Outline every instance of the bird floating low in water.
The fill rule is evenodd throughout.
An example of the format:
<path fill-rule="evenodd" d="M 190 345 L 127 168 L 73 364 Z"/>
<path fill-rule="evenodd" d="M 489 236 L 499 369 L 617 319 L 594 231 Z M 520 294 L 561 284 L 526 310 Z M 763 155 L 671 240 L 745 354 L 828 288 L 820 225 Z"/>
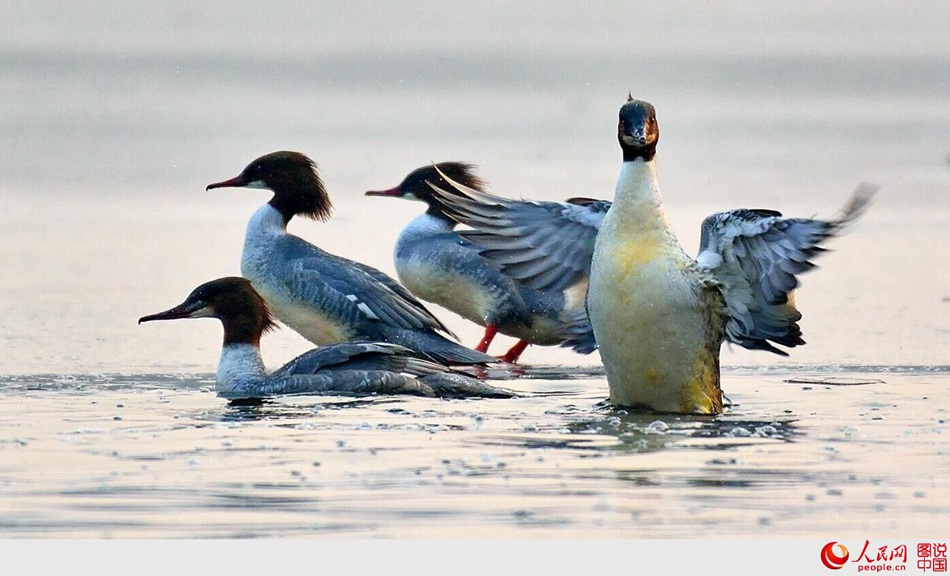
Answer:
<path fill-rule="evenodd" d="M 223 345 L 216 375 L 216 389 L 218 395 L 231 400 L 239 400 L 285 395 L 347 395 L 402 394 L 433 397 L 460 398 L 482 397 L 491 398 L 511 398 L 515 393 L 494 387 L 424 358 L 417 352 L 394 344 L 382 342 L 347 342 L 320 347 L 300 355 L 272 373 L 267 373 L 260 354 L 260 341 L 263 334 L 274 327 L 275 323 L 265 302 L 246 279 L 238 277 L 226 277 L 210 281 L 195 288 L 183 303 L 168 310 L 140 318 L 139 323 L 158 320 L 211 317 L 220 320 L 224 329 Z"/>

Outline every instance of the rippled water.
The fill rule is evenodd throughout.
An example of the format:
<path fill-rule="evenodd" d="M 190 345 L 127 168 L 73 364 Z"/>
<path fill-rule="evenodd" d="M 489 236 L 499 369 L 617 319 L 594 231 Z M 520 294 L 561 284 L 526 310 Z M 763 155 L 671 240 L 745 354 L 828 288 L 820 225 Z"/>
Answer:
<path fill-rule="evenodd" d="M 306 15 L 170 1 L 137 5 L 9 6 L 0 33 L 0 188 L 0 537 L 240 537 L 244 536 L 668 538 L 677 537 L 945 537 L 950 527 L 950 466 L 947 415 L 950 397 L 950 276 L 945 261 L 950 239 L 950 42 L 942 26 L 946 3 L 871 3 L 858 13 L 845 1 L 811 7 L 723 2 L 715 10 L 651 4 L 653 25 L 631 26 L 610 10 L 547 4 L 480 7 L 477 13 L 448 13 L 437 3 L 420 3 L 418 19 L 394 7 L 371 14 L 313 2 Z M 299 149 L 316 157 L 337 208 L 331 223 L 293 222 L 290 230 L 328 249 L 393 273 L 391 252 L 397 233 L 421 206 L 362 196 L 363 191 L 395 185 L 412 168 L 440 159 L 474 161 L 497 194 L 530 198 L 611 197 L 620 158 L 615 139 L 616 112 L 629 90 L 657 105 L 661 127 L 660 176 L 671 220 L 688 250 L 695 251 L 703 215 L 740 206 L 777 208 L 790 215 L 831 215 L 862 179 L 882 184 L 881 194 L 867 215 L 822 258 L 797 295 L 807 345 L 785 358 L 725 346 L 723 386 L 732 406 L 720 417 L 684 417 L 612 410 L 598 357 L 533 346 L 524 354 L 524 371 L 491 373 L 492 380 L 523 393 L 516 400 L 296 397 L 234 407 L 212 393 L 221 327 L 211 320 L 136 325 L 137 317 L 175 305 L 201 282 L 237 272 L 244 224 L 266 195 L 252 190 L 204 192 L 205 184 L 233 176 L 252 158 L 277 148 Z M 310 347 L 286 328 L 264 338 L 264 361 L 273 368 Z M 481 329 L 432 307 L 466 344 L 477 342 Z"/>
<path fill-rule="evenodd" d="M 292 397 L 253 406 L 230 406 L 213 395 L 213 375 L 161 375 L 31 376 L 5 379 L 0 415 L 3 497 L 0 501 L 0 534 L 11 536 L 98 537 L 218 537 L 328 535 L 355 537 L 536 537 L 699 538 L 715 535 L 875 537 L 946 533 L 948 512 L 948 368 L 832 372 L 824 369 L 726 371 L 731 407 L 721 418 L 701 418 L 625 412 L 605 406 L 603 380 L 598 370 L 542 366 L 506 383 L 525 395 L 515 400 L 443 400 L 412 398 Z"/>

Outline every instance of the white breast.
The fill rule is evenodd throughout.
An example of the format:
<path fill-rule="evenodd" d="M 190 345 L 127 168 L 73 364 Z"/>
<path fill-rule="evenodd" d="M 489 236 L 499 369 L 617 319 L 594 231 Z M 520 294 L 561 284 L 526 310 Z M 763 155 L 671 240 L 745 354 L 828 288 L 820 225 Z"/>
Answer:
<path fill-rule="evenodd" d="M 265 379 L 265 369 L 258 348 L 250 344 L 230 344 L 223 347 L 216 375 L 216 386 L 218 393 L 224 393 L 233 392 L 240 389 L 255 385 Z"/>

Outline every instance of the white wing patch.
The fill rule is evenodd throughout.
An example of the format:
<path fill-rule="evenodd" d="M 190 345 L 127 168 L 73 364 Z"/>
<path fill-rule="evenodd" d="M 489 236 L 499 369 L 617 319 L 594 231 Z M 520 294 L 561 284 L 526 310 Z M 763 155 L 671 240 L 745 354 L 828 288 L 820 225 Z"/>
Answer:
<path fill-rule="evenodd" d="M 347 294 L 345 297 L 349 300 L 356 303 L 359 310 L 365 314 L 368 318 L 376 320 L 380 319 L 366 303 L 361 301 L 356 295 L 351 294 Z"/>

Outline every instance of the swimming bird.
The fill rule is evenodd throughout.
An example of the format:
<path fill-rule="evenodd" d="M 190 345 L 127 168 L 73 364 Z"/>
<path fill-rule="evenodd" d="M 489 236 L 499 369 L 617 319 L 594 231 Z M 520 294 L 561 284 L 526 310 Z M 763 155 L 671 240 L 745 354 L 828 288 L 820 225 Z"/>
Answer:
<path fill-rule="evenodd" d="M 326 221 L 331 213 L 332 205 L 314 162 L 300 152 L 278 151 L 254 159 L 237 177 L 208 185 L 207 190 L 225 187 L 263 188 L 273 192 L 272 198 L 254 213 L 248 222 L 241 260 L 241 272 L 266 301 L 276 318 L 315 344 L 324 345 L 355 340 L 391 342 L 421 352 L 435 361 L 447 364 L 483 364 L 497 362 L 492 356 L 466 347 L 452 340 L 454 334 L 402 285 L 377 269 L 327 252 L 287 231 L 288 224 L 295 215 Z"/>
<path fill-rule="evenodd" d="M 440 305 L 485 328 L 485 334 L 475 349 L 486 353 L 497 332 L 519 339 L 501 358 L 504 362 L 515 363 L 529 344 L 545 346 L 559 345 L 583 354 L 591 353 L 596 347 L 584 304 L 586 276 L 569 283 L 563 275 L 557 278 L 533 278 L 517 265 L 507 266 L 491 258 L 491 251 L 467 239 L 466 233 L 456 232 L 457 222 L 449 214 L 456 211 L 437 190 L 456 186 L 494 198 L 481 190 L 484 186 L 483 180 L 477 176 L 473 165 L 457 162 L 443 162 L 418 168 L 407 175 L 398 186 L 389 189 L 365 192 L 367 196 L 393 197 L 421 201 L 427 205 L 426 211 L 409 222 L 400 235 L 394 248 L 394 263 L 400 281 L 417 297 Z M 556 234 L 542 241 L 541 249 L 558 241 Z"/>
<path fill-rule="evenodd" d="M 640 406 L 663 412 L 717 414 L 723 411 L 719 361 L 721 344 L 726 341 L 748 348 L 788 355 L 774 345 L 792 348 L 804 344 L 793 293 L 799 282 L 797 275 L 815 267 L 811 260 L 824 250 L 819 244 L 839 234 L 865 211 L 878 186 L 862 183 L 835 219 L 826 220 L 784 217 L 775 210 L 741 209 L 712 214 L 703 220 L 698 257 L 690 258 L 681 246 L 665 214 L 657 176 L 656 157 L 659 129 L 654 105 L 631 97 L 619 110 L 618 138 L 623 158 L 613 202 L 597 233 L 591 268 L 587 305 L 609 386 L 611 403 L 618 406 Z"/>
<path fill-rule="evenodd" d="M 267 373 L 260 352 L 260 341 L 263 334 L 275 327 L 275 322 L 264 300 L 254 289 L 247 279 L 239 277 L 224 277 L 204 283 L 193 290 L 182 303 L 168 310 L 140 318 L 139 323 L 161 320 L 211 317 L 220 320 L 224 329 L 223 345 L 216 375 L 216 391 L 219 396 L 232 400 L 288 395 L 313 394 L 402 394 L 433 397 L 480 397 L 503 398 L 513 397 L 514 393 L 496 388 L 424 358 L 417 352 L 398 345 L 382 342 L 345 342 L 320 347 L 302 354 L 271 374 Z"/>

